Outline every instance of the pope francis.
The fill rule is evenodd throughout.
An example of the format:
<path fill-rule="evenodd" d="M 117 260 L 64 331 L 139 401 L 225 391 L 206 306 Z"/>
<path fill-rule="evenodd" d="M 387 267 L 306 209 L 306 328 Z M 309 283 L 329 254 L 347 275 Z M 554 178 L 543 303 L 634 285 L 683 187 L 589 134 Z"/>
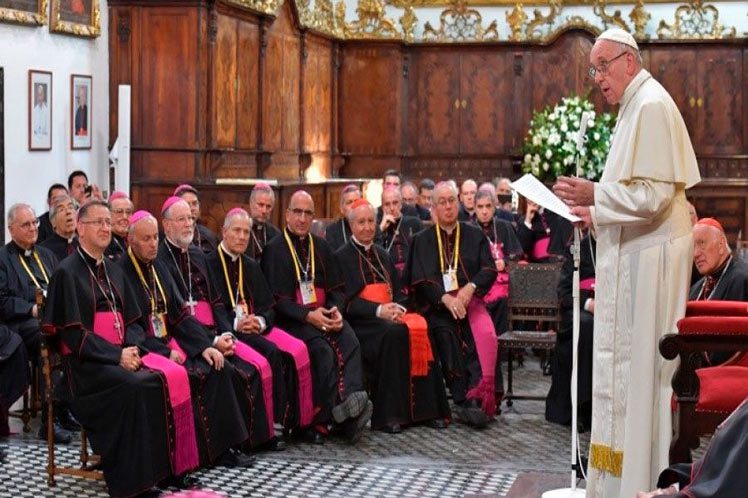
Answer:
<path fill-rule="evenodd" d="M 684 315 L 691 269 L 692 239 L 685 190 L 700 181 L 696 158 L 683 120 L 671 96 L 642 66 L 637 43 L 629 33 L 617 28 L 605 31 L 597 38 L 590 55 L 590 74 L 610 104 L 619 104 L 618 118 L 603 175 L 598 183 L 576 178 L 560 177 L 553 189 L 587 225 L 592 225 L 597 232 L 596 309 L 594 321 L 593 409 L 587 498 L 633 498 L 638 490 L 652 489 L 660 469 L 667 467 L 668 448 L 671 438 L 670 381 L 676 365 L 663 359 L 658 353 L 658 341 L 664 334 L 676 332 L 676 321 Z"/>

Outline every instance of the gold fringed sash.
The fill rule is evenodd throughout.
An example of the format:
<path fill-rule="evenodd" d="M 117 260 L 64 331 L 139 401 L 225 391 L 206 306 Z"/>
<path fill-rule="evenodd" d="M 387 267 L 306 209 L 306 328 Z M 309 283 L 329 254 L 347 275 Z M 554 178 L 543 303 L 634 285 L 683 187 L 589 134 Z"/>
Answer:
<path fill-rule="evenodd" d="M 618 450 L 614 450 L 608 446 L 596 443 L 592 443 L 590 450 L 590 462 L 591 467 L 607 472 L 616 477 L 621 477 L 622 473 L 623 456 L 623 452 Z"/>

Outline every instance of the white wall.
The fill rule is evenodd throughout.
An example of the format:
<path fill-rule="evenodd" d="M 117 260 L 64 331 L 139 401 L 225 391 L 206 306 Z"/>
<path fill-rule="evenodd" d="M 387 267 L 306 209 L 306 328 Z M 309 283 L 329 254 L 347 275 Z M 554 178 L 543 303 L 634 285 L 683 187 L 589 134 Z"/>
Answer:
<path fill-rule="evenodd" d="M 0 67 L 4 67 L 5 186 L 5 209 L 17 202 L 26 202 L 33 206 L 39 215 L 46 210 L 46 195 L 49 185 L 56 182 L 66 183 L 67 175 L 78 168 L 87 173 L 91 181 L 108 188 L 108 155 L 107 146 L 109 130 L 107 5 L 105 0 L 99 0 L 102 25 L 101 35 L 94 40 L 50 33 L 48 26 L 35 27 L 0 24 Z M 52 99 L 52 149 L 48 151 L 28 151 L 28 72 L 29 68 L 53 72 Z M 70 74 L 91 75 L 93 88 L 92 113 L 92 149 L 71 151 L 69 129 L 71 125 Z M 6 227 L 5 241 L 9 240 Z"/>

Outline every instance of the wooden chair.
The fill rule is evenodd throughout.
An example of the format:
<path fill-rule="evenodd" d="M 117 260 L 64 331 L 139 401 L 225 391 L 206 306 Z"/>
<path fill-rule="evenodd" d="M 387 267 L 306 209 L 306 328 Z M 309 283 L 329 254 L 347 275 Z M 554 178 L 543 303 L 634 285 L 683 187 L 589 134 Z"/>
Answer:
<path fill-rule="evenodd" d="M 509 263 L 509 303 L 508 330 L 499 337 L 499 346 L 507 350 L 508 360 L 507 390 L 505 396 L 507 406 L 512 406 L 514 399 L 528 399 L 543 400 L 545 396 L 516 395 L 513 391 L 513 368 L 514 350 L 523 350 L 527 348 L 539 349 L 545 352 L 555 348 L 557 338 L 556 334 L 561 320 L 557 290 L 558 281 L 561 269 L 561 263 Z M 538 330 L 526 330 L 514 329 L 529 322 L 538 323 Z M 544 360 L 540 360 L 542 369 Z"/>
<path fill-rule="evenodd" d="M 698 448 L 701 436 L 712 434 L 717 427 L 738 405 L 748 394 L 748 337 L 748 302 L 701 301 L 689 303 L 687 317 L 678 322 L 679 334 L 668 334 L 661 338 L 658 348 L 663 357 L 670 360 L 680 357 L 680 363 L 672 379 L 675 406 L 673 436 L 669 452 L 669 463 L 680 463 L 691 462 L 691 450 Z M 744 351 L 721 366 L 707 366 L 704 352 Z"/>
<path fill-rule="evenodd" d="M 11 417 L 17 418 L 21 420 L 23 424 L 23 432 L 28 433 L 31 429 L 30 423 L 32 419 L 36 418 L 37 414 L 41 407 L 41 401 L 39 395 L 39 375 L 40 365 L 30 360 L 31 376 L 29 387 L 23 395 L 22 408 L 19 410 L 10 410 L 7 414 Z"/>
<path fill-rule="evenodd" d="M 58 466 L 55 461 L 54 422 L 54 403 L 55 399 L 53 377 L 53 372 L 62 368 L 59 336 L 52 334 L 43 333 L 41 340 L 41 366 L 46 389 L 47 417 L 47 437 L 48 453 L 47 472 L 48 476 L 47 481 L 48 486 L 52 487 L 56 486 L 55 475 L 71 475 L 96 480 L 103 480 L 103 473 L 96 468 L 100 463 L 100 459 L 97 455 L 89 454 L 88 443 L 85 429 L 81 429 L 80 435 L 81 439 L 80 450 L 80 467 L 72 467 Z M 36 298 L 39 311 L 39 316 L 43 316 L 43 297 L 39 291 Z"/>

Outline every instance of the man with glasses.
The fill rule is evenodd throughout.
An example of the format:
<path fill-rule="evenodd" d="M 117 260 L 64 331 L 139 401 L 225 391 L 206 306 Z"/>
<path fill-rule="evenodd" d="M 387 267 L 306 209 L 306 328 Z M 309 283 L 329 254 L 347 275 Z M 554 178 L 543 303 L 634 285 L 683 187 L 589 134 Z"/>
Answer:
<path fill-rule="evenodd" d="M 37 290 L 46 295 L 51 276 L 57 265 L 57 259 L 51 251 L 37 245 L 38 227 L 39 223 L 32 208 L 28 205 L 19 203 L 10 207 L 7 216 L 7 224 L 12 240 L 0 249 L 0 320 L 21 337 L 27 350 L 28 356 L 34 365 L 38 364 L 40 352 L 40 318 L 36 300 Z M 60 423 L 64 423 L 71 431 L 80 428 L 61 404 L 55 410 L 58 417 L 54 427 L 55 441 L 59 443 L 69 443 L 73 437 Z M 46 439 L 46 403 L 42 403 L 42 426 L 39 433 L 40 439 Z"/>
<path fill-rule="evenodd" d="M 479 228 L 467 223 L 458 221 L 458 190 L 453 182 L 446 181 L 438 183 L 434 190 L 434 209 L 436 224 L 416 234 L 412 242 L 409 263 L 410 283 L 420 313 L 426 317 L 447 385 L 457 406 L 455 412 L 461 420 L 477 428 L 485 427 L 496 412 L 495 373 L 498 345 L 493 323 L 481 298 L 491 287 L 497 276 L 497 270 L 489 248 L 488 241 Z"/>
<path fill-rule="evenodd" d="M 269 243 L 262 260 L 262 268 L 267 278 L 276 301 L 277 323 L 279 327 L 306 343 L 311 360 L 313 391 L 316 414 L 314 420 L 315 430 L 306 435 L 315 443 L 321 443 L 328 427 L 333 421 L 340 425 L 349 442 L 354 445 L 361 437 L 363 431 L 373 412 L 373 407 L 363 386 L 361 348 L 355 333 L 341 315 L 345 306 L 344 285 L 336 259 L 326 241 L 310 233 L 314 212 L 314 202 L 307 192 L 300 190 L 291 196 L 286 214 L 286 226 L 282 235 Z"/>
<path fill-rule="evenodd" d="M 599 36 L 590 54 L 591 74 L 609 104 L 620 104 L 618 119 L 602 178 L 598 184 L 579 178 L 560 177 L 553 189 L 582 220 L 581 225 L 595 227 L 597 238 L 596 296 L 594 322 L 593 405 L 589 479 L 587 485 L 587 497 L 634 496 L 639 489 L 651 489 L 661 468 L 666 467 L 671 436 L 670 382 L 677 363 L 665 361 L 657 352 L 658 341 L 665 334 L 677 331 L 676 322 L 684 315 L 691 270 L 692 237 L 685 190 L 700 181 L 699 171 L 687 129 L 677 107 L 665 89 L 642 66 L 637 44 L 629 33 L 617 28 L 606 31 Z"/>
<path fill-rule="evenodd" d="M 73 204 L 73 200 L 68 194 L 62 194 L 53 199 L 50 210 L 50 219 L 54 230 L 52 235 L 39 244 L 53 252 L 58 261 L 61 261 L 74 252 L 77 246 L 76 227 L 76 212 Z"/>
<path fill-rule="evenodd" d="M 205 254 L 209 254 L 216 249 L 218 242 L 216 235 L 204 225 L 200 223 L 200 202 L 197 189 L 188 184 L 178 185 L 173 194 L 174 196 L 181 197 L 189 205 L 192 215 L 195 220 L 195 236 L 193 240 L 193 244 L 200 248 Z"/>
<path fill-rule="evenodd" d="M 114 191 L 109 198 L 109 205 L 112 216 L 112 240 L 109 246 L 105 252 L 105 256 L 113 261 L 118 261 L 126 255 L 128 244 L 128 229 L 130 216 L 134 213 L 134 206 L 131 200 L 125 192 L 119 191 Z"/>

